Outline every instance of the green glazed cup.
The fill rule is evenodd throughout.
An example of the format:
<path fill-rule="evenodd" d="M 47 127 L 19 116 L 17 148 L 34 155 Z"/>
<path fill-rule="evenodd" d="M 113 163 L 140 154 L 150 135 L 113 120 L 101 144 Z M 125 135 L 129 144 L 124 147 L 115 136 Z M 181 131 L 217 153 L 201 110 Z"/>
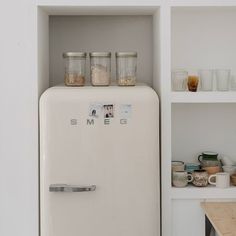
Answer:
<path fill-rule="evenodd" d="M 205 152 L 201 152 L 203 153 L 199 155 L 198 158 L 198 159 L 200 163 L 204 160 L 215 161 L 219 160 L 218 159 L 217 156 L 218 158 L 218 153 L 214 152 L 206 151 Z"/>

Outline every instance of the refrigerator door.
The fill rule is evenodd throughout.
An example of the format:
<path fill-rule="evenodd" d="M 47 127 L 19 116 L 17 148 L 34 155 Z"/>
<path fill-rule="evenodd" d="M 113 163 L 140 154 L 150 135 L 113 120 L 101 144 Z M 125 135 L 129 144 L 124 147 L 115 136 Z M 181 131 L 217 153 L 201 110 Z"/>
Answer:
<path fill-rule="evenodd" d="M 97 88 L 93 87 L 74 88 L 54 87 L 47 90 L 40 99 L 40 202 L 41 236 L 156 236 L 160 235 L 159 150 L 159 102 L 156 94 L 151 88 L 144 86 L 127 87 L 123 88 L 114 86 Z"/>

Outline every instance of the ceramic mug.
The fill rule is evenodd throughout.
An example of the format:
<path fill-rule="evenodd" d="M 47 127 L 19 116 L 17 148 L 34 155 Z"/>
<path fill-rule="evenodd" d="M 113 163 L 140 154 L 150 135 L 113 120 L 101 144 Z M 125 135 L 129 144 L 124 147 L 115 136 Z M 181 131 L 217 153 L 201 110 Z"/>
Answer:
<path fill-rule="evenodd" d="M 210 161 L 218 161 L 218 153 L 214 152 L 207 151 L 203 152 L 201 152 L 203 153 L 199 155 L 198 158 L 198 159 L 201 164 L 203 160 Z"/>
<path fill-rule="evenodd" d="M 193 179 L 193 183 L 192 181 L 193 185 L 194 185 L 198 187 L 204 187 L 208 185 L 208 174 L 206 170 L 196 170 L 192 173 Z"/>
<path fill-rule="evenodd" d="M 228 188 L 230 185 L 230 177 L 229 173 L 223 172 L 219 172 L 221 173 L 218 173 L 214 175 L 210 175 L 208 181 L 210 184 L 214 185 L 218 188 Z M 212 178 L 215 178 L 215 181 L 212 181 Z"/>
<path fill-rule="evenodd" d="M 172 176 L 173 180 L 172 179 L 173 186 L 178 187 L 185 187 L 189 184 L 188 183 L 193 181 L 193 177 L 192 175 L 187 173 L 187 171 L 174 171 Z"/>

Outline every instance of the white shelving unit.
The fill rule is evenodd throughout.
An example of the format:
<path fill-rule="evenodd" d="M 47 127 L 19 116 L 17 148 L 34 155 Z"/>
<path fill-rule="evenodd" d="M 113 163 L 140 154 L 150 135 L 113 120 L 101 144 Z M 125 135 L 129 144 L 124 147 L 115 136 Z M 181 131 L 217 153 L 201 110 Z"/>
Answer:
<path fill-rule="evenodd" d="M 203 69 L 230 68 L 234 75 L 236 72 L 236 65 L 233 54 L 236 53 L 236 48 L 232 40 L 236 38 L 236 31 L 233 26 L 236 22 L 236 13 L 235 2 L 231 1 L 171 1 L 171 66 L 173 69 L 178 68 L 185 68 L 191 73 L 196 73 L 198 69 Z M 182 160 L 186 162 L 197 162 L 197 157 L 200 152 L 207 150 L 212 150 L 222 154 L 228 155 L 236 161 L 236 152 L 235 143 L 230 141 L 236 139 L 234 118 L 236 115 L 236 95 L 235 91 L 221 92 L 214 91 L 210 92 L 199 92 L 194 93 L 190 92 L 170 92 L 169 106 L 171 107 L 171 160 Z M 176 217 L 172 217 L 172 235 L 178 236 L 183 235 L 187 235 L 186 227 L 192 232 L 192 236 L 204 235 L 204 219 L 199 208 L 200 201 L 226 201 L 230 199 L 235 199 L 236 193 L 236 188 L 233 186 L 227 189 L 218 189 L 213 186 L 201 188 L 195 187 L 191 185 L 185 188 L 177 188 L 171 187 L 169 183 L 171 202 L 172 207 L 170 212 Z M 177 219 L 178 214 L 181 214 L 180 209 L 186 210 L 189 206 L 189 215 L 183 214 L 181 219 Z M 196 225 L 194 218 L 200 219 Z M 184 222 L 188 222 L 188 226 L 185 226 Z"/>
<path fill-rule="evenodd" d="M 60 33 L 67 32 L 73 32 L 73 27 L 78 27 L 85 36 L 94 35 L 91 24 L 97 15 L 98 22 L 104 25 L 103 31 L 104 37 L 93 42 L 101 50 L 106 50 L 106 44 L 118 51 L 117 44 L 121 48 L 132 44 L 119 44 L 121 35 L 115 37 L 113 45 L 110 39 L 115 34 L 109 34 L 109 29 L 114 33 L 116 29 L 110 29 L 120 20 L 127 20 L 126 25 L 148 33 L 147 37 L 139 39 L 135 33 L 129 32 L 128 37 L 131 42 L 136 40 L 139 53 L 139 58 L 142 63 L 139 67 L 143 70 L 147 69 L 151 70 L 149 78 L 139 78 L 143 82 L 147 82 L 156 90 L 160 97 L 161 107 L 161 156 L 162 174 L 161 178 L 162 184 L 162 236 L 188 236 L 190 231 L 192 236 L 204 235 L 204 217 L 199 205 L 202 200 L 221 200 L 234 199 L 236 195 L 236 186 L 228 189 L 217 189 L 213 187 L 202 188 L 190 187 L 178 189 L 171 187 L 171 159 L 177 159 L 187 161 L 193 161 L 198 152 L 204 151 L 208 147 L 227 154 L 236 158 L 236 150 L 232 140 L 236 140 L 236 126 L 234 122 L 234 116 L 236 119 L 236 92 L 232 91 L 226 92 L 171 92 L 171 68 L 185 68 L 190 71 L 202 68 L 230 68 L 236 75 L 236 0 L 164 0 L 156 1 L 152 0 L 146 1 L 142 0 L 136 1 L 129 0 L 125 1 L 92 1 L 38 0 L 37 4 L 38 24 L 38 90 L 40 95 L 47 88 L 62 80 L 52 66 L 55 58 L 61 57 L 61 52 L 71 46 L 70 50 L 76 49 L 93 50 L 89 40 L 80 44 L 81 35 L 77 34 L 74 40 L 63 36 L 63 42 L 60 42 Z M 145 24 L 130 24 L 129 20 L 133 17 L 142 21 L 151 20 L 152 27 L 150 31 L 145 31 Z M 64 21 L 73 15 L 72 21 L 73 25 L 71 29 L 65 28 L 69 25 Z M 80 19 L 87 23 L 91 27 L 86 29 L 79 23 Z M 149 50 L 153 54 L 144 56 L 145 49 Z M 188 215 L 200 218 L 197 222 Z M 152 63 L 147 68 L 144 62 Z M 121 31 L 125 33 L 127 29 L 121 27 Z M 112 21 L 105 21 L 104 15 Z M 58 60 L 55 69 L 61 64 Z M 224 127 L 224 120 L 228 124 Z M 195 127 L 192 131 L 191 124 Z M 184 214 L 189 210 L 189 214 Z"/>
<path fill-rule="evenodd" d="M 196 93 L 188 92 L 172 92 L 171 95 L 171 102 L 174 103 L 236 103 L 236 92 L 213 92 L 215 91 L 209 92 L 202 92 L 200 91 Z"/>
<path fill-rule="evenodd" d="M 172 187 L 171 191 L 172 199 L 176 199 L 174 200 L 181 199 L 189 199 L 187 200 L 196 199 L 221 199 L 234 199 L 236 195 L 236 190 L 235 186 L 231 186 L 230 188 L 224 189 L 219 189 L 213 186 L 210 186 L 201 188 L 195 187 L 191 185 L 185 188 L 180 188 Z"/>

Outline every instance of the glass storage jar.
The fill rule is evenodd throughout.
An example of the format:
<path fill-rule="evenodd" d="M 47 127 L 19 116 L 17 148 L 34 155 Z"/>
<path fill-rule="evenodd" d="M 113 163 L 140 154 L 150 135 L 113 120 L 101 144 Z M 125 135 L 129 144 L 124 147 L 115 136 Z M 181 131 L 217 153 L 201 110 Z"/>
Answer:
<path fill-rule="evenodd" d="M 111 76 L 111 52 L 91 52 L 90 55 L 90 72 L 91 82 L 93 86 L 107 86 L 110 84 Z"/>
<path fill-rule="evenodd" d="M 117 52 L 116 55 L 116 74 L 118 85 L 123 86 L 131 86 L 135 85 L 136 81 L 137 65 L 137 52 Z"/>
<path fill-rule="evenodd" d="M 65 61 L 65 78 L 64 76 L 65 85 L 70 86 L 84 86 L 85 82 L 86 68 L 86 53 L 82 52 L 67 52 L 62 54 Z"/>

